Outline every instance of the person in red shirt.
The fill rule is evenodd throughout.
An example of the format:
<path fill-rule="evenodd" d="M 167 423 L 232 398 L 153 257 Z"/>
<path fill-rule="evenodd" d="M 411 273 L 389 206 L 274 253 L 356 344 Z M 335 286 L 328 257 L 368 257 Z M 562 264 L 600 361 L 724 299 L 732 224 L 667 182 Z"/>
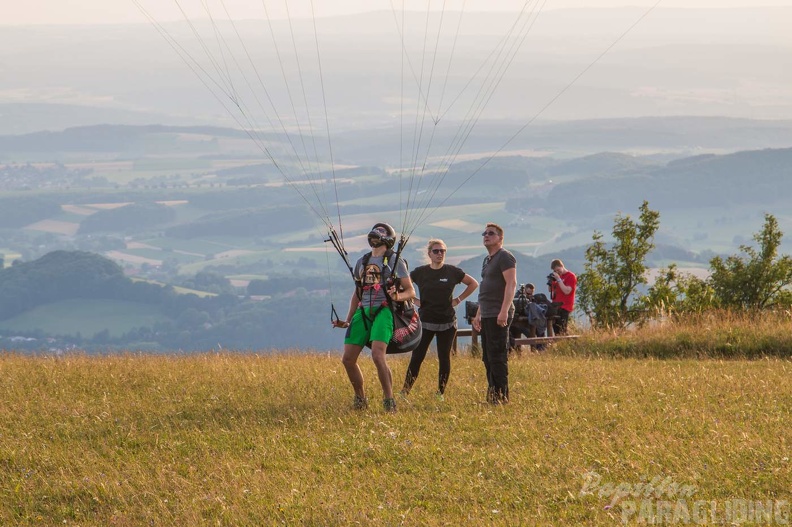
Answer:
<path fill-rule="evenodd" d="M 553 272 L 548 277 L 548 282 L 549 290 L 552 302 L 560 302 L 564 303 L 560 306 L 558 318 L 553 323 L 553 330 L 556 335 L 561 335 L 566 334 L 569 316 L 574 308 L 575 297 L 575 293 L 577 285 L 577 278 L 575 274 L 565 268 L 563 263 L 560 259 L 556 259 L 551 262 L 551 268 Z"/>

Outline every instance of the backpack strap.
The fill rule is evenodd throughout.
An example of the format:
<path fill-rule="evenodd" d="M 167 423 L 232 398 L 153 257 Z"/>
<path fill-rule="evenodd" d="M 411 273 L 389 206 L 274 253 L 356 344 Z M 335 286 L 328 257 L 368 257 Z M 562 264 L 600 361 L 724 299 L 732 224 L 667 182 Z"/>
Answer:
<path fill-rule="evenodd" d="M 366 268 L 372 256 L 371 250 L 362 257 L 358 276 L 355 276 L 356 286 L 356 292 L 359 302 L 359 307 L 364 325 L 367 329 L 379 313 L 386 305 L 391 306 L 392 300 L 386 292 L 386 303 L 379 306 L 368 317 L 365 313 L 362 298 L 363 292 L 367 286 L 362 285 L 363 276 Z M 381 272 L 380 285 L 386 285 L 391 278 L 396 276 L 395 267 L 391 267 L 390 262 L 393 258 L 394 254 L 392 250 L 388 249 L 383 257 L 383 264 Z"/>
<path fill-rule="evenodd" d="M 396 275 L 395 270 L 395 266 L 391 267 L 390 263 L 393 258 L 394 252 L 389 249 L 385 254 L 383 260 L 383 265 L 381 277 L 381 283 L 386 283 L 391 277 Z M 370 251 L 362 256 L 360 266 L 360 275 L 354 276 L 354 279 L 359 288 L 365 288 L 362 284 L 363 274 L 373 254 Z"/>

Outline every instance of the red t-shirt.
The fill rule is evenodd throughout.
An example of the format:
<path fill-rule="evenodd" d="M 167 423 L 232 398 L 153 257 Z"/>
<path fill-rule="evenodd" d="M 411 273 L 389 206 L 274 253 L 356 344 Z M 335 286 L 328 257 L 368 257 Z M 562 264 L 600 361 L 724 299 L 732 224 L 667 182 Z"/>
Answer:
<path fill-rule="evenodd" d="M 552 283 L 552 301 L 557 302 L 563 302 L 562 309 L 570 312 L 574 310 L 575 295 L 577 280 L 576 275 L 570 271 L 560 275 L 560 279 L 566 286 L 571 287 L 571 291 L 568 295 L 563 293 L 557 281 Z"/>

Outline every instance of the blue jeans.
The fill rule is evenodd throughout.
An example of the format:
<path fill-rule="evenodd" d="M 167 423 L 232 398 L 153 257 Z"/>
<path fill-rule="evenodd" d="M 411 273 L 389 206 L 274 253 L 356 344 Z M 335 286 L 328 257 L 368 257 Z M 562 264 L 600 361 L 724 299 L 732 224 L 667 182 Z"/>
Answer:
<path fill-rule="evenodd" d="M 482 357 L 485 367 L 488 384 L 487 400 L 494 403 L 507 402 L 509 397 L 508 376 L 509 328 L 511 322 L 511 317 L 505 327 L 499 326 L 496 318 L 481 318 L 481 331 Z"/>

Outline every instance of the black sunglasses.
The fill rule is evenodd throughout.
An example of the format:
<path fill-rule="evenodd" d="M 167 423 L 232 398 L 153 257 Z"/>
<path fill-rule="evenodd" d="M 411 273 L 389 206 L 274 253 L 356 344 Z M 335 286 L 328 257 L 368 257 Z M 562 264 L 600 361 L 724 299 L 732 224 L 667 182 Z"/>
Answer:
<path fill-rule="evenodd" d="M 499 234 L 495 231 L 484 231 L 482 234 L 482 236 L 495 236 Z"/>
<path fill-rule="evenodd" d="M 431 252 L 434 254 L 442 254 L 446 253 L 446 249 L 431 249 Z"/>

